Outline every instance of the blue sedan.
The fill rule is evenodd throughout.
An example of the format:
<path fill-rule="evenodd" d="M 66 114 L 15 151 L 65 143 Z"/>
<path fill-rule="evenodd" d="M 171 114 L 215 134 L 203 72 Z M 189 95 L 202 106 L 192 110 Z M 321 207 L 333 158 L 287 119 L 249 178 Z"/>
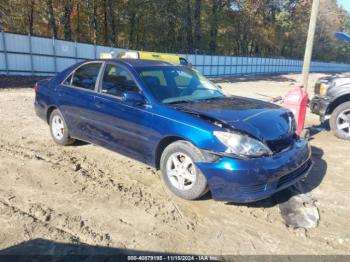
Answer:
<path fill-rule="evenodd" d="M 227 96 L 222 93 L 221 89 L 194 70 L 184 66 L 179 66 L 164 62 L 147 60 L 125 59 L 121 60 L 96 60 L 81 62 L 69 68 L 50 79 L 39 81 L 35 87 L 35 108 L 37 115 L 49 124 L 52 138 L 58 145 L 70 145 L 77 139 L 99 145 L 137 160 L 161 170 L 163 181 L 172 192 L 182 198 L 191 200 L 199 198 L 210 191 L 213 198 L 217 200 L 237 202 L 248 202 L 266 198 L 306 177 L 312 166 L 311 151 L 308 143 L 295 134 L 295 120 L 291 112 L 276 105 L 253 99 L 236 96 Z"/>

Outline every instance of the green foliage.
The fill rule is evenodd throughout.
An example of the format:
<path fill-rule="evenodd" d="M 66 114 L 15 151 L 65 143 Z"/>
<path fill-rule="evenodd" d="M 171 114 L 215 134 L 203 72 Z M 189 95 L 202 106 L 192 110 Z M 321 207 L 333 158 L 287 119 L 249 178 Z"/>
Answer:
<path fill-rule="evenodd" d="M 166 52 L 219 54 L 227 55 L 272 56 L 299 58 L 303 57 L 312 0 L 0 0 L 0 30 L 22 33 L 30 33 L 41 36 L 57 36 L 58 38 L 142 50 Z M 350 33 L 350 17 L 346 11 L 337 6 L 336 0 L 322 0 L 315 39 L 314 58 L 318 60 L 350 62 L 350 45 L 338 41 L 333 37 L 336 31 L 345 31 Z"/>

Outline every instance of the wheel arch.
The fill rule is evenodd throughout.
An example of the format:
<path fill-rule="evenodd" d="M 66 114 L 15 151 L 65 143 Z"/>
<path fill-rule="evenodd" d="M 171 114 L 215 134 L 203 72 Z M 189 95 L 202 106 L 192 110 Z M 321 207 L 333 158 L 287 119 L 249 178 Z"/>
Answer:
<path fill-rule="evenodd" d="M 160 162 L 161 156 L 165 148 L 172 143 L 177 141 L 182 140 L 192 143 L 192 142 L 182 137 L 178 136 L 167 136 L 163 138 L 162 138 L 158 144 L 157 145 L 155 152 L 155 161 L 154 165 L 156 169 L 159 169 L 160 167 Z"/>
<path fill-rule="evenodd" d="M 59 107 L 52 105 L 48 107 L 46 113 L 46 121 L 49 125 L 51 113 L 56 109 Z"/>
<path fill-rule="evenodd" d="M 329 106 L 327 110 L 327 114 L 332 114 L 335 109 L 336 108 L 341 104 L 346 103 L 344 102 L 349 102 L 350 100 L 350 93 L 345 93 L 347 94 L 344 94 L 336 98 Z"/>

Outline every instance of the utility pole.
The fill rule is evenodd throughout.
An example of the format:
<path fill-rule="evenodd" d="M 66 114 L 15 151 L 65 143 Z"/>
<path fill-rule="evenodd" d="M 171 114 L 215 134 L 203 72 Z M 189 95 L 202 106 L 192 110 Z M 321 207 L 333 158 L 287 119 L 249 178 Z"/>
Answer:
<path fill-rule="evenodd" d="M 305 51 L 303 69 L 303 85 L 306 92 L 307 92 L 310 67 L 312 56 L 314 38 L 316 26 L 317 18 L 319 7 L 320 0 L 313 0 L 311 13 L 309 25 L 308 33 Z"/>

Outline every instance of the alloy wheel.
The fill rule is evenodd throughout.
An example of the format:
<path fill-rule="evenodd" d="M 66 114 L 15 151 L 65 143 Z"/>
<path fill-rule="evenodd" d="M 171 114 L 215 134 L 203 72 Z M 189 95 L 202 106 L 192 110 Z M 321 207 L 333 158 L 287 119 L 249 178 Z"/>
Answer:
<path fill-rule="evenodd" d="M 343 133 L 345 135 L 350 137 L 350 109 L 347 109 L 343 111 L 338 115 L 336 122 L 337 129 Z"/>
<path fill-rule="evenodd" d="M 61 140 L 63 138 L 64 134 L 64 124 L 63 120 L 59 115 L 55 115 L 54 117 L 53 115 L 51 126 L 53 135 L 57 140 Z"/>
<path fill-rule="evenodd" d="M 179 153 L 174 153 L 169 157 L 167 161 L 166 168 L 167 175 L 171 183 L 176 189 L 184 191 L 185 190 L 191 189 L 196 181 L 196 169 L 192 160 L 189 156 L 183 153 L 177 152 Z"/>

